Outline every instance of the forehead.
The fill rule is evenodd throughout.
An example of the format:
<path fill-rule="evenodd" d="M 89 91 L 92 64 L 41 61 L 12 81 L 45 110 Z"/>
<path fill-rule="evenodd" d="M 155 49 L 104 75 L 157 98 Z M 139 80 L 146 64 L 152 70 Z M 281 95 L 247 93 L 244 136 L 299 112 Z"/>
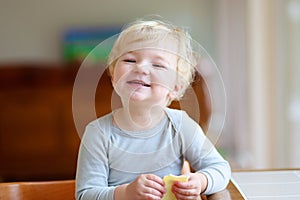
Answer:
<path fill-rule="evenodd" d="M 177 62 L 178 56 L 170 52 L 163 50 L 155 48 L 143 48 L 145 49 L 140 49 L 128 52 L 126 52 L 120 57 L 127 57 L 125 56 L 132 57 L 130 56 L 143 57 L 153 59 L 154 59 L 157 61 L 166 61 L 170 63 L 170 64 L 176 62 Z"/>
<path fill-rule="evenodd" d="M 178 39 L 173 35 L 169 32 L 165 30 L 155 30 L 157 31 L 146 32 L 146 31 L 142 32 L 136 31 L 127 32 L 120 36 L 119 40 L 115 48 L 116 53 L 120 56 L 128 52 L 131 52 L 144 49 L 154 50 L 166 53 L 168 52 L 173 54 L 178 55 L 179 51 L 179 48 Z"/>

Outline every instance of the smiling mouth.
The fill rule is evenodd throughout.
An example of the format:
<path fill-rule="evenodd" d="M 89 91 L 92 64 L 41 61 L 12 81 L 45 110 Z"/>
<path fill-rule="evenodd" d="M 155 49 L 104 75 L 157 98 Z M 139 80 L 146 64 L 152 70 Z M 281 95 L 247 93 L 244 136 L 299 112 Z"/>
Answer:
<path fill-rule="evenodd" d="M 151 85 L 146 83 L 142 81 L 137 80 L 134 80 L 126 82 L 129 84 L 140 85 L 144 87 L 151 87 Z"/>

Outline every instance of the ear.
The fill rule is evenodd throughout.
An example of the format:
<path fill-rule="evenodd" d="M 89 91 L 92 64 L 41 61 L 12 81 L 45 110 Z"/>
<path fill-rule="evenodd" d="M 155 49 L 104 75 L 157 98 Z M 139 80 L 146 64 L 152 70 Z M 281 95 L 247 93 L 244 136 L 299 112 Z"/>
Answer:
<path fill-rule="evenodd" d="M 107 69 L 107 74 L 110 79 L 111 82 L 113 82 L 114 78 L 114 69 L 110 68 L 112 67 L 110 65 Z"/>
<path fill-rule="evenodd" d="M 110 79 L 112 87 L 115 88 L 114 76 L 111 76 Z"/>
<path fill-rule="evenodd" d="M 176 99 L 177 95 L 178 94 L 174 91 L 170 91 L 168 95 L 169 99 L 172 100 Z"/>
<path fill-rule="evenodd" d="M 115 77 L 114 79 L 114 74 L 111 73 L 107 76 L 109 76 L 110 82 L 113 88 L 115 87 L 115 82 L 114 84 Z"/>
<path fill-rule="evenodd" d="M 170 90 L 169 97 L 172 101 L 173 100 L 179 97 L 179 93 L 182 87 L 183 86 L 181 86 L 177 84 L 176 84 L 173 90 L 171 92 Z"/>
<path fill-rule="evenodd" d="M 112 83 L 114 80 L 114 76 L 112 75 L 110 75 L 110 79 Z"/>

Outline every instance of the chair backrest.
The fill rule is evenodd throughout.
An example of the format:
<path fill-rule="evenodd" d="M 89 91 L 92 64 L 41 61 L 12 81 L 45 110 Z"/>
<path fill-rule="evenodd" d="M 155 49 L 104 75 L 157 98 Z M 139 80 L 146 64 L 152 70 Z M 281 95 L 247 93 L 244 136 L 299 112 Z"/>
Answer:
<path fill-rule="evenodd" d="M 58 181 L 49 181 L 27 182 L 18 182 L 4 183 L 0 183 L 0 200 L 49 200 L 75 200 L 75 180 L 60 180 Z"/>

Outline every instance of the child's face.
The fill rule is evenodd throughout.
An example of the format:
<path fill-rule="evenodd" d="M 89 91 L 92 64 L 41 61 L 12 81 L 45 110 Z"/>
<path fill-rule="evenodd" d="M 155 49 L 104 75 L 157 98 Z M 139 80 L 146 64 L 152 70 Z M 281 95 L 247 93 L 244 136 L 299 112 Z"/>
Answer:
<path fill-rule="evenodd" d="M 172 96 L 176 91 L 176 87 L 177 73 L 176 75 L 177 61 L 178 57 L 171 53 L 158 49 L 151 48 L 147 49 L 144 49 L 128 52 L 122 55 L 116 62 L 112 77 L 112 82 L 117 94 L 121 97 L 123 104 L 130 101 L 141 102 L 151 105 L 155 105 L 166 106 Z"/>

